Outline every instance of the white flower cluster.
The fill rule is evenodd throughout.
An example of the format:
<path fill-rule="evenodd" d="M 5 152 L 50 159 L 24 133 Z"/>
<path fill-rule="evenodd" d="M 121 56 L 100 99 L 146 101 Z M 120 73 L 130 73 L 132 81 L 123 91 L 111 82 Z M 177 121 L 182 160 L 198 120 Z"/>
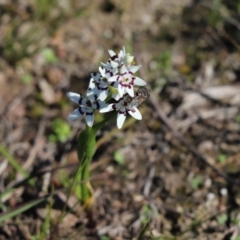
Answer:
<path fill-rule="evenodd" d="M 99 69 L 99 73 L 92 73 L 88 89 L 87 88 L 86 98 L 79 94 L 68 91 L 67 95 L 72 101 L 78 104 L 78 108 L 73 111 L 68 117 L 68 120 L 75 120 L 85 115 L 87 126 L 92 127 L 94 120 L 94 110 L 100 110 L 101 113 L 115 110 L 118 111 L 117 120 L 117 127 L 121 128 L 126 118 L 127 112 L 136 119 L 141 120 L 142 116 L 140 112 L 137 108 L 138 104 L 132 104 L 135 97 L 134 86 L 145 86 L 147 82 L 133 75 L 139 70 L 141 66 L 134 66 L 134 57 L 127 53 L 124 47 L 117 55 L 113 50 L 109 50 L 110 57 L 106 63 L 101 63 Z M 105 103 L 106 99 L 111 102 L 113 98 L 115 103 Z M 111 91 L 111 88 L 117 90 Z"/>

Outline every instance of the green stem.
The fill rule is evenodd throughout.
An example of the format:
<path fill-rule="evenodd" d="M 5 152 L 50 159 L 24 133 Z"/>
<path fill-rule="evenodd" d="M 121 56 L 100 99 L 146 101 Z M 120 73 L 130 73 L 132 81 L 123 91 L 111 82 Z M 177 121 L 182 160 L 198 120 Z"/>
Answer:
<path fill-rule="evenodd" d="M 82 199 L 85 204 L 86 202 L 89 198 L 90 197 L 89 184 L 90 170 L 89 172 L 90 164 L 92 159 L 87 159 L 86 162 L 85 166 L 83 168 L 82 173 L 82 177 L 83 179 L 81 180 L 85 181 L 81 184 L 82 190 Z"/>
<path fill-rule="evenodd" d="M 80 133 L 78 141 L 78 156 L 80 164 L 79 169 L 77 172 L 75 177 L 80 181 L 80 184 L 76 186 L 76 192 L 77 196 L 82 204 L 84 204 L 88 205 L 88 200 L 89 200 L 91 196 L 91 192 L 89 188 L 90 184 L 89 183 L 90 173 L 89 168 L 96 149 L 96 135 L 99 129 L 112 118 L 117 115 L 115 111 L 112 115 L 111 115 L 106 119 L 101 122 L 96 124 L 91 128 L 87 126 L 85 130 Z"/>

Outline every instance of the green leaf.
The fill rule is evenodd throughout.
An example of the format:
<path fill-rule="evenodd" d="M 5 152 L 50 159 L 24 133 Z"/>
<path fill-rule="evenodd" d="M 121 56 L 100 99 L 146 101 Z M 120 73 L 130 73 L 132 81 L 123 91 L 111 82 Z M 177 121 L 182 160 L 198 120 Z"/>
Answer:
<path fill-rule="evenodd" d="M 6 221 L 6 220 L 16 216 L 35 206 L 40 203 L 46 199 L 44 196 L 43 198 L 42 198 L 35 200 L 28 202 L 30 203 L 25 204 L 22 206 L 18 207 L 15 209 L 11 210 L 6 213 L 0 214 L 0 222 Z"/>
<path fill-rule="evenodd" d="M 118 164 L 123 165 L 125 162 L 124 156 L 120 151 L 116 151 L 114 154 L 114 159 Z"/>
<path fill-rule="evenodd" d="M 79 136 L 78 143 L 78 155 L 79 161 L 82 161 L 83 156 L 87 159 L 92 159 L 93 156 L 95 152 L 96 144 L 96 139 L 95 141 L 96 135 L 97 133 L 100 128 L 106 124 L 109 120 L 115 116 L 116 116 L 116 114 L 115 112 L 107 118 L 100 122 L 94 125 L 93 126 L 92 128 L 87 126 L 86 125 L 86 129 L 81 132 Z"/>
<path fill-rule="evenodd" d="M 240 114 L 236 116 L 236 120 L 239 124 L 240 123 Z"/>
<path fill-rule="evenodd" d="M 141 231 L 139 237 L 136 239 L 140 240 L 144 240 L 145 238 L 146 231 L 147 231 L 149 227 L 150 222 L 149 219 Z"/>
<path fill-rule="evenodd" d="M 5 148 L 0 144 L 0 154 L 5 158 L 6 158 L 9 163 L 16 171 L 20 173 L 25 177 L 29 177 L 29 176 L 28 172 L 23 169 L 22 167 L 13 156 L 9 153 L 7 149 Z M 32 185 L 34 185 L 34 181 L 32 180 L 31 180 L 28 182 Z"/>
<path fill-rule="evenodd" d="M 71 129 L 69 125 L 64 121 L 62 119 L 58 118 L 59 119 L 55 119 L 51 124 L 52 129 L 54 133 L 49 135 L 49 140 L 53 142 L 59 141 L 61 142 L 65 142 L 67 140 L 71 133 Z"/>
<path fill-rule="evenodd" d="M 80 162 L 82 162 L 86 159 L 92 158 L 95 152 L 96 143 L 95 136 L 96 138 L 96 133 L 90 127 L 86 126 L 86 129 L 81 132 L 78 139 L 78 157 Z M 83 158 L 84 156 L 84 159 Z"/>
<path fill-rule="evenodd" d="M 193 189 L 198 189 L 201 184 L 202 184 L 202 180 L 201 176 L 197 176 L 193 178 L 190 180 L 191 185 Z"/>
<path fill-rule="evenodd" d="M 217 220 L 220 225 L 224 225 L 227 221 L 228 218 L 227 214 L 224 213 L 222 214 L 221 215 L 217 217 Z"/>
<path fill-rule="evenodd" d="M 78 146 L 77 150 L 78 154 L 78 158 L 80 162 L 80 169 L 79 167 L 77 171 L 75 176 L 80 182 L 84 182 L 80 185 L 76 185 L 76 193 L 79 199 L 84 203 L 88 200 L 91 194 L 90 193 L 88 187 L 88 182 L 90 174 L 89 170 L 90 164 L 96 149 L 96 135 L 99 129 L 109 121 L 112 117 L 116 115 L 116 113 L 114 113 L 99 123 L 95 124 L 92 128 L 87 126 L 86 125 L 86 129 L 81 132 L 78 139 Z"/>
<path fill-rule="evenodd" d="M 237 237 L 231 237 L 230 240 L 240 240 L 240 236 L 235 236 Z"/>
<path fill-rule="evenodd" d="M 21 78 L 22 83 L 26 84 L 26 85 L 31 83 L 33 79 L 32 75 L 28 74 L 24 74 Z"/>
<path fill-rule="evenodd" d="M 51 63 L 56 63 L 57 61 L 58 60 L 56 55 L 54 51 L 52 50 L 54 49 L 49 48 L 45 48 L 44 50 L 43 48 L 42 54 L 44 58 L 44 60 L 46 64 Z"/>
<path fill-rule="evenodd" d="M 101 240 L 109 240 L 111 239 L 107 236 L 101 236 Z"/>
<path fill-rule="evenodd" d="M 218 160 L 221 164 L 222 163 L 226 162 L 227 158 L 227 155 L 223 154 L 219 154 L 221 155 L 218 155 Z"/>
<path fill-rule="evenodd" d="M 118 94 L 118 90 L 115 88 L 111 86 L 109 86 L 109 90 L 111 94 Z"/>

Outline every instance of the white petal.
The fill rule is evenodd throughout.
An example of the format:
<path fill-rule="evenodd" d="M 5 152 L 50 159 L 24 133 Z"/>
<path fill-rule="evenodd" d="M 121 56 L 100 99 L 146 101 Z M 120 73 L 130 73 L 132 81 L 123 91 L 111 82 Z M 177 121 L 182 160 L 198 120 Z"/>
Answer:
<path fill-rule="evenodd" d="M 73 92 L 68 92 L 67 95 L 71 101 L 76 102 L 74 103 L 79 104 L 79 101 L 81 97 L 81 95 Z"/>
<path fill-rule="evenodd" d="M 126 55 L 126 51 L 124 46 L 123 46 L 122 50 L 123 52 L 124 57 Z"/>
<path fill-rule="evenodd" d="M 107 98 L 108 94 L 108 89 L 106 90 L 102 90 L 99 95 L 98 99 L 102 101 L 103 101 Z"/>
<path fill-rule="evenodd" d="M 133 62 L 134 58 L 135 57 L 129 55 L 129 54 L 127 55 L 126 55 L 124 60 L 125 64 L 129 65 Z"/>
<path fill-rule="evenodd" d="M 137 77 L 133 77 L 135 78 L 134 81 L 134 85 L 145 86 L 146 84 L 146 82 L 142 79 Z"/>
<path fill-rule="evenodd" d="M 126 73 L 129 71 L 127 67 L 124 65 L 123 65 L 120 70 L 120 72 L 121 74 Z"/>
<path fill-rule="evenodd" d="M 109 82 L 113 82 L 117 81 L 117 80 L 119 76 L 117 75 L 114 76 L 109 78 L 108 81 Z"/>
<path fill-rule="evenodd" d="M 109 86 L 109 84 L 107 82 L 101 81 L 98 86 L 98 88 L 102 91 L 103 90 L 107 90 Z"/>
<path fill-rule="evenodd" d="M 87 95 L 87 99 L 91 101 L 92 102 L 94 102 L 97 98 L 99 93 L 99 89 L 98 91 L 97 87 L 96 87 L 91 90 L 92 91 L 87 90 L 87 94 L 85 95 Z"/>
<path fill-rule="evenodd" d="M 117 81 L 111 83 L 111 87 L 118 89 L 119 82 Z"/>
<path fill-rule="evenodd" d="M 91 77 L 94 78 L 92 79 L 98 82 L 100 81 L 101 77 L 102 76 L 98 73 L 91 73 Z M 89 87 L 91 87 L 90 84 Z"/>
<path fill-rule="evenodd" d="M 94 80 L 95 79 L 91 78 L 89 83 L 89 87 L 88 87 L 86 95 L 89 100 L 95 100 L 95 96 L 98 96 L 99 92 L 99 91 L 96 86 L 94 82 Z"/>
<path fill-rule="evenodd" d="M 114 110 L 113 107 L 114 104 L 109 104 L 109 105 L 105 107 L 100 110 L 101 113 L 112 111 Z"/>
<path fill-rule="evenodd" d="M 124 108 L 120 102 L 119 102 L 114 105 L 114 109 L 118 110 L 119 112 L 120 108 L 123 108 L 123 111 L 125 111 L 125 106 Z"/>
<path fill-rule="evenodd" d="M 97 87 L 95 87 L 93 91 L 95 93 L 93 94 L 94 98 L 90 100 L 93 102 L 96 101 L 96 98 L 97 100 L 100 94 L 101 94 L 102 90 Z"/>
<path fill-rule="evenodd" d="M 99 105 L 99 109 L 102 109 L 107 107 L 108 105 L 107 106 L 106 102 L 102 101 L 98 101 Z"/>
<path fill-rule="evenodd" d="M 121 97 L 122 97 L 125 92 L 125 87 L 123 87 L 120 83 L 118 86 L 118 92 Z"/>
<path fill-rule="evenodd" d="M 138 120 L 141 120 L 142 118 L 142 116 L 139 110 L 135 107 L 130 110 L 128 110 L 128 113 L 133 117 Z"/>
<path fill-rule="evenodd" d="M 88 89 L 90 90 L 96 86 L 95 83 L 95 79 L 96 75 L 95 77 L 92 73 L 91 75 L 92 77 L 89 82 Z"/>
<path fill-rule="evenodd" d="M 116 101 L 120 101 L 118 100 L 122 97 L 118 94 L 112 94 L 112 98 L 116 100 Z"/>
<path fill-rule="evenodd" d="M 110 68 L 109 67 L 109 64 L 108 63 L 106 64 L 101 62 L 101 66 L 105 68 L 106 69 Z"/>
<path fill-rule="evenodd" d="M 120 50 L 119 54 L 118 55 L 119 59 L 122 59 L 124 57 L 125 53 L 123 50 Z"/>
<path fill-rule="evenodd" d="M 117 62 L 113 61 L 111 61 L 111 64 L 112 68 L 117 68 L 119 65 Z"/>
<path fill-rule="evenodd" d="M 67 118 L 67 120 L 71 121 L 74 120 L 75 120 L 82 117 L 84 115 L 80 113 L 79 108 L 76 109 L 70 114 L 69 115 Z"/>
<path fill-rule="evenodd" d="M 89 110 L 91 113 L 93 109 L 100 109 L 101 107 L 101 103 L 100 105 L 101 101 L 99 100 L 95 101 L 92 103 L 91 109 L 90 107 Z"/>
<path fill-rule="evenodd" d="M 139 66 L 129 66 L 129 71 L 131 71 L 133 73 L 137 72 L 141 67 L 141 65 L 137 65 Z"/>
<path fill-rule="evenodd" d="M 120 130 L 121 129 L 126 118 L 126 115 L 122 113 L 119 112 L 117 118 L 117 126 Z"/>
<path fill-rule="evenodd" d="M 79 101 L 79 104 L 80 106 L 85 108 L 88 107 L 87 104 L 87 99 L 82 97 Z"/>
<path fill-rule="evenodd" d="M 128 88 L 125 88 L 127 93 L 132 97 L 134 97 L 134 90 L 132 86 L 130 88 L 126 87 Z"/>
<path fill-rule="evenodd" d="M 116 53 L 112 50 L 108 50 L 110 56 L 112 57 L 116 55 Z"/>
<path fill-rule="evenodd" d="M 109 71 L 107 72 L 106 72 L 106 76 L 109 78 L 112 76 L 116 75 L 118 72 L 118 68 L 112 68 L 106 71 Z"/>
<path fill-rule="evenodd" d="M 123 59 L 123 53 L 121 49 L 118 55 L 119 60 Z"/>
<path fill-rule="evenodd" d="M 105 74 L 106 70 L 104 68 L 100 67 L 99 66 L 99 71 L 103 78 L 104 76 L 105 78 Z"/>
<path fill-rule="evenodd" d="M 94 120 L 94 116 L 93 111 L 92 113 L 88 113 L 90 114 L 86 113 L 86 117 L 84 118 L 86 118 L 86 122 L 89 127 L 92 127 Z"/>

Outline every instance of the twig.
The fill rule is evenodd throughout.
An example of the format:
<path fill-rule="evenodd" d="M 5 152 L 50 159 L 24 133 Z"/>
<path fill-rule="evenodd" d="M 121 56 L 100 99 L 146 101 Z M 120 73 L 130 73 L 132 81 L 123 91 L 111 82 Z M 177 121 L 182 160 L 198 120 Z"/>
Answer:
<path fill-rule="evenodd" d="M 30 151 L 29 155 L 27 159 L 23 165 L 23 168 L 26 170 L 28 170 L 32 165 L 36 157 L 36 156 L 41 148 L 43 148 L 42 138 L 44 133 L 45 129 L 46 122 L 45 119 L 42 119 L 39 124 L 38 130 L 36 136 L 34 140 L 34 143 Z"/>
<path fill-rule="evenodd" d="M 149 196 L 150 190 L 152 183 L 155 173 L 155 168 L 154 166 L 150 166 L 152 167 L 150 168 L 148 176 L 146 181 L 145 184 L 143 192 L 143 194 L 146 198 L 147 197 Z"/>

